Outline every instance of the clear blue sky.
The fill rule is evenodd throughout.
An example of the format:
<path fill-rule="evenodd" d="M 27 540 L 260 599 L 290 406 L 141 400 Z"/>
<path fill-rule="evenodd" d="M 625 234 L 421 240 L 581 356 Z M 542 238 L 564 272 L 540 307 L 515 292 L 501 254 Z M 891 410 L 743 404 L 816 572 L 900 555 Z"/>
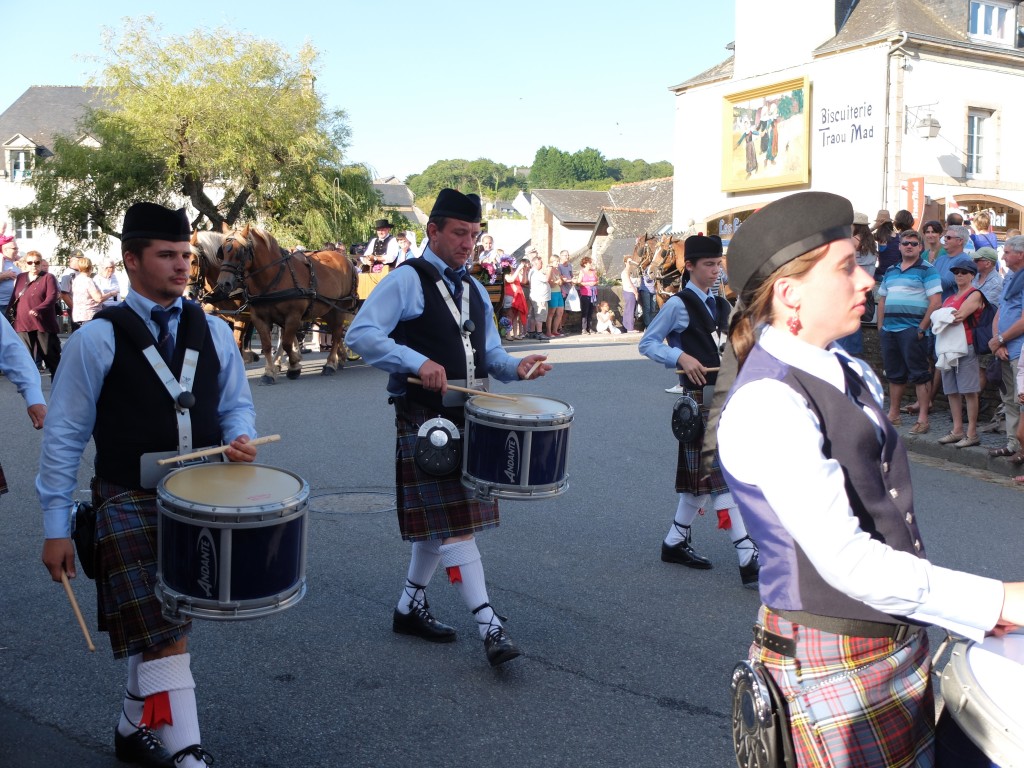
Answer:
<path fill-rule="evenodd" d="M 508 165 L 529 165 L 538 147 L 547 144 L 571 153 L 590 145 L 609 157 L 670 161 L 674 106 L 668 88 L 727 58 L 726 44 L 733 40 L 733 3 L 690 0 L 630 0 L 565 3 L 556 0 L 474 4 L 398 0 L 384 4 L 343 0 L 334 3 L 255 0 L 226 9 L 208 0 L 153 4 L 153 0 L 106 0 L 98 4 L 56 0 L 47 7 L 46 22 L 5 35 L 3 50 L 5 76 L 0 84 L 0 112 L 32 85 L 83 85 L 98 66 L 90 58 L 100 54 L 101 27 L 121 28 L 121 18 L 153 15 L 166 35 L 185 34 L 193 29 L 236 28 L 294 51 L 308 40 L 321 54 L 318 86 L 329 107 L 347 110 L 352 136 L 347 160 L 368 164 L 377 176 L 408 176 L 441 159 L 486 157 Z"/>

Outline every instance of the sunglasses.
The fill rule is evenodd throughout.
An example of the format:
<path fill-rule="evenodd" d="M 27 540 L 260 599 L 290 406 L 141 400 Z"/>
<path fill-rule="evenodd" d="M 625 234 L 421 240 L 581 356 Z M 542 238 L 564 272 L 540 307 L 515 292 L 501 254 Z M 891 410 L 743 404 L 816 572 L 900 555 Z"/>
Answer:
<path fill-rule="evenodd" d="M 28 265 L 38 265 L 42 263 L 39 261 L 26 261 L 25 263 Z"/>
<path fill-rule="evenodd" d="M 949 271 L 954 275 L 974 275 L 971 271 L 963 269 L 953 269 Z"/>
<path fill-rule="evenodd" d="M 901 241 L 900 245 L 903 246 L 919 246 L 921 242 L 917 241 Z"/>

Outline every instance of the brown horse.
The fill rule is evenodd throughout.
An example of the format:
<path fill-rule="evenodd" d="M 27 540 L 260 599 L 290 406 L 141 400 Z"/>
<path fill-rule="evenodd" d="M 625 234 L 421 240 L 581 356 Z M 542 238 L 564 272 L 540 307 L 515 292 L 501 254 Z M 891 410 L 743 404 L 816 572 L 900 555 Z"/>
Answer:
<path fill-rule="evenodd" d="M 281 346 L 288 354 L 289 364 L 286 374 L 289 379 L 297 379 L 301 371 L 301 354 L 295 338 L 302 324 L 320 319 L 332 334 L 332 343 L 322 374 L 332 375 L 344 362 L 340 353 L 347 321 L 351 319 L 357 303 L 355 274 L 351 263 L 344 254 L 336 251 L 291 253 L 280 247 L 272 236 L 257 228 L 248 226 L 225 235 L 220 251 L 221 263 L 215 300 L 228 296 L 240 287 L 249 306 L 253 324 L 259 334 L 265 362 L 265 370 L 261 382 L 275 383 L 274 354 L 271 339 L 271 326 L 278 325 L 281 329 Z"/>
<path fill-rule="evenodd" d="M 220 251 L 224 238 L 224 234 L 208 230 L 200 230 L 193 233 L 190 242 L 193 258 L 188 294 L 203 306 L 204 310 L 210 313 L 219 315 L 232 326 L 235 340 L 244 362 L 249 363 L 256 361 L 257 356 L 251 349 L 253 326 L 240 289 L 236 291 L 236 295 L 211 303 L 207 300 L 215 291 L 220 272 Z"/>
<path fill-rule="evenodd" d="M 683 240 L 670 235 L 664 235 L 654 249 L 650 270 L 656 284 L 656 298 L 659 308 L 663 306 L 665 301 L 681 288 L 681 280 L 685 270 L 685 244 Z"/>

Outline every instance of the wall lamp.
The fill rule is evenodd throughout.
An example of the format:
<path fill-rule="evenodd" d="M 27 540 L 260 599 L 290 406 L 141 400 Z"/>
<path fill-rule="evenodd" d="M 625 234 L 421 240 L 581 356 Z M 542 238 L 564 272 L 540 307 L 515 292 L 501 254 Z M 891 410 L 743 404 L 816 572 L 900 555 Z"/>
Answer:
<path fill-rule="evenodd" d="M 908 133 L 912 129 L 916 129 L 920 137 L 926 139 L 937 137 L 942 126 L 937 119 L 933 117 L 931 111 L 926 111 L 925 116 L 921 118 L 921 112 L 937 105 L 934 103 L 922 105 L 905 107 L 904 134 Z"/>

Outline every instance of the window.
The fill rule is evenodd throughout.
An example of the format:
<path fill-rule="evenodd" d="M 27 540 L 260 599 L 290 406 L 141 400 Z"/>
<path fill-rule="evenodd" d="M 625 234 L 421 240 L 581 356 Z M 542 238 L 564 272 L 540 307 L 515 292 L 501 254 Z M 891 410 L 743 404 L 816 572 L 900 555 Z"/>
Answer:
<path fill-rule="evenodd" d="M 12 180 L 17 181 L 25 180 L 31 178 L 32 166 L 32 153 L 28 150 L 19 149 L 17 150 L 10 150 L 10 164 Z"/>
<path fill-rule="evenodd" d="M 89 239 L 100 236 L 100 227 L 87 218 L 80 229 L 82 239 Z"/>
<path fill-rule="evenodd" d="M 966 156 L 966 172 L 968 176 L 978 176 L 984 172 L 984 163 L 985 135 L 991 113 L 979 110 L 969 110 L 968 115 L 968 122 Z"/>
<path fill-rule="evenodd" d="M 14 228 L 13 235 L 18 239 L 31 239 L 33 236 L 33 222 L 25 220 L 19 220 L 14 223 Z"/>
<path fill-rule="evenodd" d="M 995 0 L 973 0 L 970 4 L 969 33 L 972 38 L 978 41 L 989 42 L 1013 46 L 1015 42 L 1016 23 L 1015 18 L 1015 9 L 1012 4 Z"/>

